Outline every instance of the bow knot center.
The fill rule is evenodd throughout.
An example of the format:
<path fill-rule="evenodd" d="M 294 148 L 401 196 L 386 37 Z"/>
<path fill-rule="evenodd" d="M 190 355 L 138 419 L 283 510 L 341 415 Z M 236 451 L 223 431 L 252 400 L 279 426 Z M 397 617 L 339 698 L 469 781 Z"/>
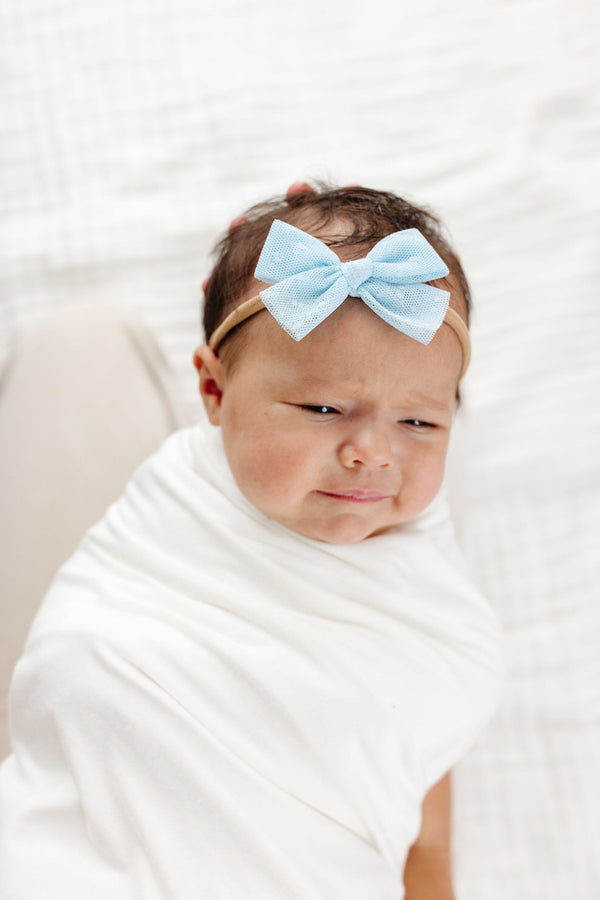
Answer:
<path fill-rule="evenodd" d="M 349 296 L 360 296 L 357 289 L 372 275 L 373 269 L 373 262 L 368 256 L 360 259 L 347 261 L 341 263 L 341 270 L 348 284 L 348 292 Z"/>

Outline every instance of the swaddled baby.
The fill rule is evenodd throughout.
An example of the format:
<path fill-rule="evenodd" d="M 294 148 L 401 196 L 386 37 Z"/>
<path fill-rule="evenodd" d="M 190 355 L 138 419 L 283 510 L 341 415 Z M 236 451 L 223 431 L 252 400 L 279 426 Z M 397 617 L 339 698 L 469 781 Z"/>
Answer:
<path fill-rule="evenodd" d="M 205 289 L 205 344 L 194 357 L 208 422 L 176 433 L 136 474 L 126 491 L 59 574 L 35 622 L 11 688 L 13 757 L 2 768 L 2 896 L 9 898 L 296 898 L 300 900 L 388 900 L 453 897 L 449 857 L 449 769 L 471 744 L 497 703 L 503 668 L 496 621 L 466 574 L 440 492 L 460 380 L 469 362 L 468 287 L 460 264 L 431 215 L 392 194 L 358 187 L 318 190 L 299 184 L 280 199 L 254 207 L 231 225 Z"/>

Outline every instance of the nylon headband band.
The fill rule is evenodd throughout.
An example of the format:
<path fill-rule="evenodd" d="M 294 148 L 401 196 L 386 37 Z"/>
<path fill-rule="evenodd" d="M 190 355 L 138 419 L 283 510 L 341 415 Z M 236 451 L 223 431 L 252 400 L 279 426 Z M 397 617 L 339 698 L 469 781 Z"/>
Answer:
<path fill-rule="evenodd" d="M 215 352 L 229 332 L 234 328 L 262 310 L 266 309 L 259 294 L 243 303 L 231 312 L 215 330 L 211 336 L 208 343 L 210 348 Z M 467 370 L 470 360 L 471 352 L 469 332 L 463 320 L 455 310 L 448 307 L 445 314 L 444 321 L 454 332 L 461 346 L 463 360 L 459 378 L 462 379 Z"/>
<path fill-rule="evenodd" d="M 238 325 L 262 310 L 266 309 L 260 296 L 260 294 L 246 301 L 232 311 L 214 331 L 209 340 L 209 347 L 216 352 L 226 335 Z"/>

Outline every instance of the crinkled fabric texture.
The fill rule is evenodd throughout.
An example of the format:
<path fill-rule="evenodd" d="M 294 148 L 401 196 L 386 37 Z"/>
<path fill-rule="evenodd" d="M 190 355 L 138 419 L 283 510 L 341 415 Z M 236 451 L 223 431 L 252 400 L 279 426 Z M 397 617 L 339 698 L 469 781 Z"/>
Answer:
<path fill-rule="evenodd" d="M 225 462 L 218 430 L 206 425 L 176 433 L 137 473 L 126 491 L 59 574 L 38 615 L 14 678 L 11 697 L 13 754 L 0 769 L 0 894 L 8 900 L 80 900 L 185 897 L 317 900 L 399 900 L 406 852 L 418 833 L 423 795 L 470 746 L 498 702 L 503 666 L 497 621 L 466 573 L 441 499 L 410 525 L 347 547 L 311 541 L 262 516 L 239 492 Z"/>

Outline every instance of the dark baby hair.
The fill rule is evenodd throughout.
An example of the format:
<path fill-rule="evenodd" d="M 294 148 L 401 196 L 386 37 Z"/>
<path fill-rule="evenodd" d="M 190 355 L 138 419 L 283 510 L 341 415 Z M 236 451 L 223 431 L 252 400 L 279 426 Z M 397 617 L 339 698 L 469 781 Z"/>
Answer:
<path fill-rule="evenodd" d="M 310 185 L 301 185 L 299 190 L 289 190 L 286 196 L 278 196 L 253 206 L 232 223 L 228 232 L 214 248 L 216 262 L 205 287 L 203 325 L 207 341 L 224 318 L 245 299 L 261 250 L 273 221 L 279 219 L 316 235 L 330 247 L 356 248 L 358 256 L 363 256 L 382 238 L 396 231 L 417 228 L 444 260 L 457 279 L 463 294 L 468 315 L 470 304 L 469 286 L 458 257 L 443 234 L 443 227 L 438 218 L 425 208 L 417 206 L 390 192 L 374 190 L 360 186 L 335 187 L 321 183 Z M 338 236 L 334 231 L 337 222 L 345 226 Z"/>

